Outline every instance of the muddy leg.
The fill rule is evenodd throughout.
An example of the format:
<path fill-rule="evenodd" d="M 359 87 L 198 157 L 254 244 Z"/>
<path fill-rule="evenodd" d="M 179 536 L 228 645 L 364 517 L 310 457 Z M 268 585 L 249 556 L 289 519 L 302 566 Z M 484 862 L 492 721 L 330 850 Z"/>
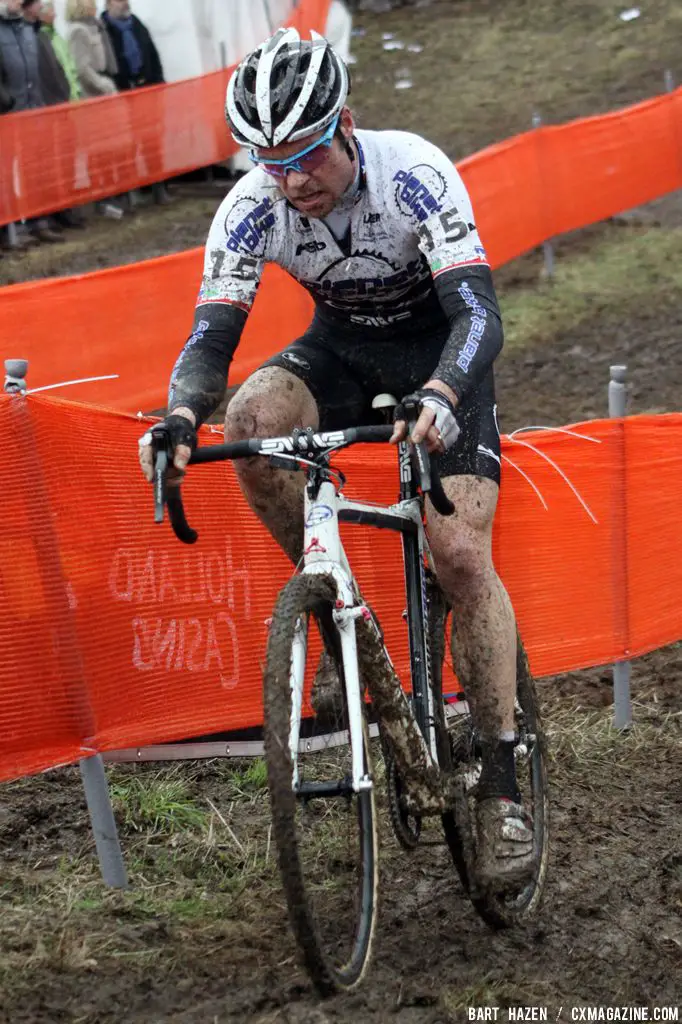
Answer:
<path fill-rule="evenodd" d="M 499 487 L 490 480 L 471 476 L 447 478 L 444 487 L 456 506 L 455 516 L 444 518 L 429 509 L 429 533 L 439 580 L 453 608 L 453 657 L 455 668 L 469 699 L 474 720 L 484 742 L 484 770 L 480 790 L 514 799 L 517 793 L 513 755 L 514 705 L 516 683 L 516 633 L 515 618 L 509 597 L 493 566 L 491 545 L 493 520 Z"/>
<path fill-rule="evenodd" d="M 319 427 L 319 417 L 317 407 L 312 395 L 304 383 L 288 371 L 278 367 L 267 367 L 257 371 L 243 384 L 230 403 L 226 412 L 225 433 L 227 442 L 253 437 L 280 436 L 290 434 L 294 427 Z M 293 562 L 297 563 L 302 553 L 303 477 L 299 474 L 273 469 L 263 457 L 234 461 L 241 489 L 250 506 Z"/>

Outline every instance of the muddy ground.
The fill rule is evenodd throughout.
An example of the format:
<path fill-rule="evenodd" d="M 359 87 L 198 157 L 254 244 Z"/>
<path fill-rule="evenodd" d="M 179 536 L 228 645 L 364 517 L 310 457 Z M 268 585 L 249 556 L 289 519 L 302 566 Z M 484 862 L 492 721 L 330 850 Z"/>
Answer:
<path fill-rule="evenodd" d="M 633 665 L 634 729 L 624 736 L 610 730 L 611 679 L 609 669 L 599 668 L 540 681 L 551 752 L 553 843 L 546 898 L 535 922 L 513 932 L 492 934 L 464 898 L 435 826 L 428 844 L 410 856 L 400 851 L 385 826 L 382 837 L 382 908 L 373 969 L 359 992 L 320 1004 L 296 960 L 269 840 L 267 799 L 260 770 L 221 762 L 110 768 L 116 811 L 133 888 L 127 895 L 108 892 L 100 883 L 77 771 L 69 768 L 0 788 L 0 1023 L 5 1024 L 437 1024 L 466 1019 L 466 1006 L 544 1006 L 570 1020 L 570 1007 L 592 1004 L 679 1005 L 682 1017 L 682 646 L 676 645 L 640 659 Z M 590 301 L 588 310 L 562 316 L 560 286 L 542 280 L 542 254 L 533 252 L 496 275 L 502 303 L 536 302 L 539 288 L 550 306 L 545 328 L 507 347 L 498 364 L 497 381 L 503 430 L 534 422 L 562 424 L 605 414 L 609 363 L 628 362 L 630 412 L 679 410 L 682 382 L 680 289 L 673 259 L 649 271 L 648 298 L 635 288 L 641 240 L 653 250 L 682 223 L 679 196 L 557 243 L 558 264 L 584 265 L 587 288 L 593 265 L 609 247 L 633 256 L 632 287 Z M 534 5 L 542 17 L 536 27 L 547 44 L 564 30 L 579 58 L 579 88 L 556 99 L 557 120 L 653 92 L 661 67 L 679 53 L 678 35 L 663 30 L 657 51 L 650 19 L 673 6 L 661 1 L 644 6 L 641 27 L 651 52 L 636 53 L 636 29 L 621 32 L 617 4 L 562 5 L 553 37 L 550 2 Z M 122 263 L 202 243 L 220 192 L 208 184 L 175 185 L 176 202 L 166 210 L 144 209 L 119 224 L 98 221 L 60 247 L 0 261 L 1 284 Z M 532 48 L 503 47 L 503 33 L 481 36 L 493 4 L 462 3 L 452 6 L 486 61 L 500 52 L 519 81 L 531 76 Z M 510 131 L 507 113 L 486 93 L 470 135 L 456 137 L 469 150 Z M 610 91 L 590 84 L 582 60 L 600 48 L 596 11 L 614 30 L 605 46 L 613 62 Z M 430 37 L 415 11 L 393 14 L 384 26 L 427 45 Z M 369 128 L 376 97 L 361 88 L 370 37 L 359 44 L 359 105 Z M 525 126 L 533 90 L 517 101 L 512 131 Z M 425 132 L 447 145 L 451 128 L 442 120 L 442 132 Z M 591 47 L 581 47 L 579 26 L 586 18 Z M 506 8 L 512 21 L 530 7 L 521 3 Z M 392 80 L 394 65 L 383 63 L 377 73 Z M 475 52 L 464 77 L 475 80 Z M 523 34 L 522 15 L 509 28 Z M 445 20 L 447 3 L 433 8 Z M 423 111 L 410 112 L 415 129 Z"/>
<path fill-rule="evenodd" d="M 373 967 L 359 992 L 320 1003 L 297 963 L 269 843 L 267 798 L 261 783 L 252 784 L 226 763 L 119 767 L 110 771 L 133 892 L 108 894 L 98 881 L 77 772 L 72 768 L 3 788 L 2 982 L 0 1020 L 18 1024 L 219 1024 L 350 1024 L 355 1021 L 438 1024 L 466 1019 L 466 1006 L 546 1006 L 554 1020 L 559 1009 L 597 1004 L 676 1005 L 680 1002 L 682 855 L 680 848 L 680 700 L 682 651 L 670 648 L 636 664 L 633 690 L 637 727 L 626 737 L 609 728 L 609 680 L 601 670 L 541 683 L 552 754 L 552 852 L 546 898 L 534 923 L 505 933 L 491 933 L 465 900 L 435 824 L 425 832 L 428 843 L 409 855 L 399 850 L 385 823 L 382 832 L 381 912 Z M 159 828 L 141 804 L 131 807 L 131 783 L 141 781 L 152 792 L 160 777 L 182 778 L 186 819 L 175 828 Z M 187 807 L 218 810 L 200 830 Z M 126 786 L 127 806 L 119 801 Z"/>

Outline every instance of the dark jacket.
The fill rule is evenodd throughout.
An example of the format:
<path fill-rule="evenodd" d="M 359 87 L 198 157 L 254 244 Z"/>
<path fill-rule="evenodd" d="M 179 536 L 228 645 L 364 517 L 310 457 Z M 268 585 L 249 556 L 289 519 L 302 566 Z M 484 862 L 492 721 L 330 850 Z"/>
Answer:
<path fill-rule="evenodd" d="M 112 20 L 107 12 L 102 14 L 102 19 L 111 40 L 118 64 L 119 72 L 115 79 L 116 85 L 120 92 L 142 86 L 160 84 L 165 81 L 161 62 L 158 52 L 150 34 L 145 26 L 136 16 L 132 14 L 133 31 L 141 50 L 142 60 L 142 67 L 140 72 L 137 76 L 133 75 L 126 59 L 123 42 L 123 33 Z"/>
<path fill-rule="evenodd" d="M 0 8 L 0 82 L 4 88 L 0 90 L 0 110 L 7 107 L 7 94 L 15 101 L 9 109 L 16 112 L 45 106 L 40 84 L 39 57 L 38 39 L 32 27 L 20 17 L 7 14 L 5 8 Z M 3 92 L 6 96 L 3 104 Z"/>
<path fill-rule="evenodd" d="M 41 29 L 38 22 L 36 32 L 39 49 L 39 65 L 41 90 L 46 105 L 56 105 L 70 101 L 71 90 L 68 79 L 52 45 L 51 39 L 47 33 Z"/>
<path fill-rule="evenodd" d="M 0 115 L 10 112 L 13 108 L 15 104 L 14 98 L 8 88 L 5 70 L 0 53 Z"/>

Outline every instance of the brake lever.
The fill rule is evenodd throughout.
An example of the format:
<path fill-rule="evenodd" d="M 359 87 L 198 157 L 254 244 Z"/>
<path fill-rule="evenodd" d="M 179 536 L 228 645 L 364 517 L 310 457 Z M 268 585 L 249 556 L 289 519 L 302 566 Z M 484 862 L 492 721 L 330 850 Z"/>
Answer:
<path fill-rule="evenodd" d="M 164 519 L 164 506 L 166 505 L 167 493 L 167 488 L 166 484 L 169 456 L 166 448 L 157 448 L 154 434 L 152 434 L 152 446 L 154 454 L 154 474 L 153 483 L 154 503 L 155 507 L 154 514 L 154 519 L 155 523 L 162 523 Z"/>
<path fill-rule="evenodd" d="M 170 447 L 168 433 L 162 426 L 158 425 L 152 429 L 152 446 L 154 454 L 154 474 L 153 485 L 155 509 L 154 518 L 156 523 L 162 523 L 164 519 L 164 505 L 168 508 L 169 519 L 173 530 L 178 539 L 187 544 L 194 544 L 198 538 L 198 534 L 189 524 L 185 514 L 181 495 L 180 486 L 169 488 L 167 484 L 167 476 L 170 460 Z"/>
<path fill-rule="evenodd" d="M 410 445 L 410 452 L 413 468 L 418 476 L 420 488 L 424 494 L 428 494 L 431 503 L 437 512 L 445 517 L 454 514 L 454 505 L 445 492 L 438 471 L 436 453 L 429 453 L 426 440 Z M 419 402 L 408 396 L 399 407 L 403 413 L 408 425 L 408 439 L 411 437 L 416 426 L 420 407 Z"/>

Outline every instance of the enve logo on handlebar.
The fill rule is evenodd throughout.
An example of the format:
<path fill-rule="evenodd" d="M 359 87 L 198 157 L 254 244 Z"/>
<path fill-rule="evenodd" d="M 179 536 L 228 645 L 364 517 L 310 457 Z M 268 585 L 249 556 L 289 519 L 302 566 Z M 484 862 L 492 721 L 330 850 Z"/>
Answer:
<path fill-rule="evenodd" d="M 394 429 L 389 425 L 352 428 L 316 434 L 311 428 L 295 430 L 292 435 L 278 438 L 255 438 L 202 448 L 195 451 L 189 462 L 194 464 L 258 456 L 288 455 L 294 463 L 300 456 L 301 466 L 309 473 L 328 469 L 328 460 L 331 453 L 355 443 L 386 443 L 392 435 Z M 183 543 L 194 544 L 199 536 L 189 525 L 184 512 L 179 483 L 168 487 L 166 478 L 170 460 L 170 435 L 161 423 L 151 429 L 155 454 L 154 480 L 155 522 L 162 522 L 164 505 L 168 508 L 169 517 L 174 533 Z M 443 516 L 451 515 L 455 508 L 445 493 L 440 479 L 435 455 L 429 455 L 425 441 L 413 446 L 403 441 L 399 446 L 399 475 L 402 487 L 412 480 L 411 471 L 415 469 L 419 489 L 428 496 L 435 509 Z M 414 451 L 414 459 L 408 457 Z"/>

